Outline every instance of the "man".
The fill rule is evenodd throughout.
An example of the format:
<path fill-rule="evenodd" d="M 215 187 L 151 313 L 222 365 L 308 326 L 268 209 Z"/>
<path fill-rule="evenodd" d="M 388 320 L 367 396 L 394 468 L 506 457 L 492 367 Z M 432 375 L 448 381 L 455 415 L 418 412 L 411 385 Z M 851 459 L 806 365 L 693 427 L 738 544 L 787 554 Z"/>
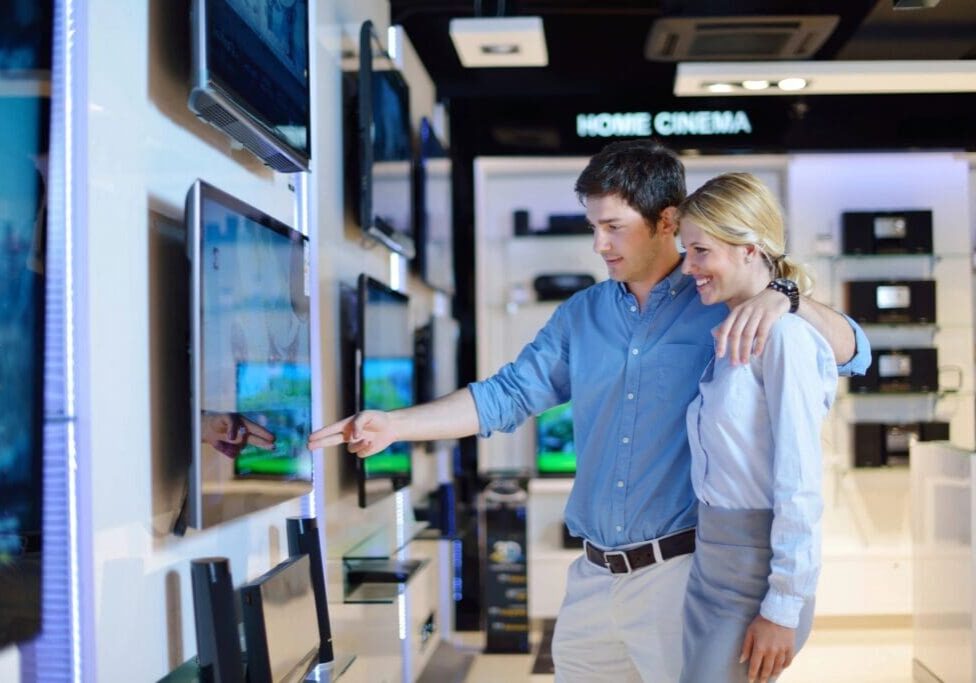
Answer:
<path fill-rule="evenodd" d="M 574 295 L 562 305 L 517 359 L 492 377 L 430 403 L 389 413 L 367 411 L 312 433 L 310 449 L 349 442 L 349 450 L 363 457 L 381 451 L 394 441 L 436 439 L 514 430 L 525 418 L 572 399 L 578 460 L 576 478 L 564 514 L 570 533 L 585 540 L 585 553 L 571 565 L 553 640 L 556 680 L 562 682 L 677 681 L 681 665 L 681 611 L 693 547 L 696 505 L 690 481 L 685 413 L 712 352 L 745 363 L 751 353 L 759 353 L 774 321 L 791 310 L 806 319 L 828 340 L 837 358 L 847 361 L 840 373 L 865 372 L 871 352 L 860 328 L 839 313 L 803 297 L 795 307 L 795 292 L 770 289 L 733 309 L 701 304 L 694 279 L 681 273 L 682 257 L 675 244 L 678 205 L 685 196 L 684 168 L 679 159 L 662 145 L 642 140 L 612 143 L 593 157 L 574 187 L 593 228 L 593 249 L 607 264 L 609 279 Z"/>

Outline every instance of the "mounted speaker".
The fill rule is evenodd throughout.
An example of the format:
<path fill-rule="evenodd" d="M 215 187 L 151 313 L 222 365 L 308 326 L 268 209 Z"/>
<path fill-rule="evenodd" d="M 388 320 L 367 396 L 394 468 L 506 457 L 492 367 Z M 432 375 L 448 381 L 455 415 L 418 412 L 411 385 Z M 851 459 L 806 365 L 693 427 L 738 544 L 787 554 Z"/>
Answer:
<path fill-rule="evenodd" d="M 236 603 L 228 559 L 223 557 L 197 558 L 191 562 L 191 574 L 198 661 L 201 672 L 201 680 L 217 683 L 240 683 L 244 679 Z"/>
<path fill-rule="evenodd" d="M 320 640 L 318 662 L 332 662 L 334 658 L 323 561 L 317 523 L 315 517 L 290 517 L 286 521 L 289 556 L 309 555 L 310 573 L 315 602 Z"/>

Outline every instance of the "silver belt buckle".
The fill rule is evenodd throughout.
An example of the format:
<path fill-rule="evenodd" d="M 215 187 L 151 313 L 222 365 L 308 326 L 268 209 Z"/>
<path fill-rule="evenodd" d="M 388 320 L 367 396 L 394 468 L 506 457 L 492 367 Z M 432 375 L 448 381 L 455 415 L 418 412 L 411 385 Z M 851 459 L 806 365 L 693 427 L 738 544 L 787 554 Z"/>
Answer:
<path fill-rule="evenodd" d="M 604 564 L 611 573 L 630 573 L 633 571 L 627 555 L 625 551 L 604 551 Z M 609 560 L 610 556 L 620 556 L 623 560 L 626 570 L 625 572 L 616 572 L 611 568 Z"/>

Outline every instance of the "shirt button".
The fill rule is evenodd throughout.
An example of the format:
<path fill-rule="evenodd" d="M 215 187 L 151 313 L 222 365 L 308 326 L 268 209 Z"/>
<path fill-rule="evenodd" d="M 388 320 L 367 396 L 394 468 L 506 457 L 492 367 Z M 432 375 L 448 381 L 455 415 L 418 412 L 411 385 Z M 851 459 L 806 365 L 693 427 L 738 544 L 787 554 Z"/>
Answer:
<path fill-rule="evenodd" d="M 627 399 L 629 400 L 633 400 L 634 398 L 634 394 L 632 393 L 628 393 L 627 395 Z"/>
<path fill-rule="evenodd" d="M 619 480 L 617 483 L 617 487 L 619 488 L 623 488 L 624 486 L 624 482 L 623 480 Z"/>
<path fill-rule="evenodd" d="M 672 289 L 670 291 L 670 296 L 674 297 L 676 293 L 676 290 Z"/>
<path fill-rule="evenodd" d="M 623 436 L 622 441 L 624 444 L 628 444 L 630 441 L 629 437 L 624 437 Z"/>
<path fill-rule="evenodd" d="M 616 525 L 616 531 L 620 532 L 621 530 L 622 532 L 622 525 Z"/>
<path fill-rule="evenodd" d="M 630 309 L 631 312 L 635 312 L 637 311 L 637 307 L 635 306 L 631 306 Z"/>
<path fill-rule="evenodd" d="M 632 349 L 632 354 L 634 355 L 638 355 L 639 351 L 637 348 L 633 348 L 635 349 Z"/>

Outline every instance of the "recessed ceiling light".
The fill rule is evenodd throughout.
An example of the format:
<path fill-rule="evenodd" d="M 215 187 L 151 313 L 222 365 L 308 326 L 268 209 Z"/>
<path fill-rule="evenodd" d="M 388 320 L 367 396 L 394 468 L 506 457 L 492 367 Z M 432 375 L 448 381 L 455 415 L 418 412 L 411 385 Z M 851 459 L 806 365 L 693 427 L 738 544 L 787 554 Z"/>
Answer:
<path fill-rule="evenodd" d="M 519 45 L 512 43 L 506 44 L 487 44 L 481 45 L 481 49 L 482 53 L 490 55 L 509 55 L 518 53 L 520 50 Z"/>
<path fill-rule="evenodd" d="M 752 80 L 744 80 L 741 86 L 747 90 L 757 91 L 766 89 L 770 87 L 770 81 L 763 79 L 756 79 Z"/>
<path fill-rule="evenodd" d="M 785 78 L 778 81 L 777 85 L 781 90 L 788 91 L 794 91 L 801 90 L 807 87 L 807 80 L 802 78 L 794 77 Z"/>
<path fill-rule="evenodd" d="M 449 23 L 449 32 L 462 65 L 467 68 L 490 67 L 540 67 L 548 65 L 548 55 L 542 17 L 492 17 L 452 18 Z"/>
<path fill-rule="evenodd" d="M 734 88 L 733 84 L 722 82 L 715 83 L 710 83 L 705 86 L 708 91 L 714 93 L 726 93 L 733 92 Z"/>
<path fill-rule="evenodd" d="M 803 95 L 903 93 L 955 93 L 976 92 L 976 60 L 873 60 L 853 61 L 744 62 L 684 62 L 677 65 L 674 88 L 674 94 L 678 96 L 712 96 L 706 86 L 711 83 L 726 83 L 743 84 L 726 95 L 735 96 L 784 96 L 795 95 L 795 91 L 784 90 L 782 81 L 793 78 L 803 78 L 806 82 Z M 757 91 L 748 89 L 745 82 L 763 80 L 772 83 L 780 82 L 780 86 Z"/>

